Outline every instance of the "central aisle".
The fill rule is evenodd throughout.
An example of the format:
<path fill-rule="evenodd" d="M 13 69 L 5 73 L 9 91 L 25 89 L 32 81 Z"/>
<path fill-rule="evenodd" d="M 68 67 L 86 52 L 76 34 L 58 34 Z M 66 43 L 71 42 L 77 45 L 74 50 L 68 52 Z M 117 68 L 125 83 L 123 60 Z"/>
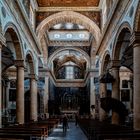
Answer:
<path fill-rule="evenodd" d="M 84 133 L 82 131 L 80 127 L 79 126 L 75 126 L 75 123 L 71 122 L 69 122 L 69 129 L 67 129 L 67 133 L 65 135 L 63 132 L 62 125 L 60 125 L 56 128 L 53 130 L 53 131 L 46 140 L 88 140 Z"/>

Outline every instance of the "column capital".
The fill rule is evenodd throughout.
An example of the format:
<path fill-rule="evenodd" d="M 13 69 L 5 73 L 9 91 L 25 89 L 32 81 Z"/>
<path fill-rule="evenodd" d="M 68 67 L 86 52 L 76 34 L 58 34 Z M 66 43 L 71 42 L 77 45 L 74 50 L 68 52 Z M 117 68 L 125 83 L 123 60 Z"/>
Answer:
<path fill-rule="evenodd" d="M 25 67 L 24 60 L 15 60 L 14 63 L 16 67 Z"/>
<path fill-rule="evenodd" d="M 135 32 L 137 31 L 133 32 L 131 37 L 130 40 L 130 45 L 132 45 L 134 47 L 138 45 L 140 46 L 140 32 Z"/>
<path fill-rule="evenodd" d="M 35 79 L 37 81 L 38 80 L 38 76 L 35 74 L 29 74 L 29 78 L 31 79 Z"/>
<path fill-rule="evenodd" d="M 111 68 L 119 68 L 120 66 L 120 60 L 111 60 L 110 64 Z"/>

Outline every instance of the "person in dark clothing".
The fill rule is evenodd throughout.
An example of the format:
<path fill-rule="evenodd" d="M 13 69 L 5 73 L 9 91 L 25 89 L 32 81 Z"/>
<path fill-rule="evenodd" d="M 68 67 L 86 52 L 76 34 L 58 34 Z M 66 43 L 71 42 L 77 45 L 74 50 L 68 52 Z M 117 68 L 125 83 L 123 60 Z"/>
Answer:
<path fill-rule="evenodd" d="M 68 123 L 68 119 L 66 115 L 66 113 L 63 118 L 63 132 L 66 132 L 67 131 Z"/>

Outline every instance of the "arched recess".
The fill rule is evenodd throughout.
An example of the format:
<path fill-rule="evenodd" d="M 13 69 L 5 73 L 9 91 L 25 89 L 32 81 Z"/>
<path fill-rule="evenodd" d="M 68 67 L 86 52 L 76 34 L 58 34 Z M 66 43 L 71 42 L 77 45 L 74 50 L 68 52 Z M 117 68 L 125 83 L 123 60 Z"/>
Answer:
<path fill-rule="evenodd" d="M 4 107 L 3 106 L 2 111 L 5 111 L 10 109 L 13 117 L 16 116 L 16 106 L 12 107 L 13 106 L 9 104 L 5 105 L 6 101 L 8 104 L 8 100 L 7 100 L 11 94 L 13 98 L 14 96 L 14 99 L 12 99 L 12 102 L 17 103 L 19 105 L 16 101 L 16 92 L 18 89 L 16 85 L 16 84 L 15 80 L 12 75 L 13 73 L 15 74 L 15 78 L 17 78 L 16 75 L 17 70 L 15 66 L 15 60 L 21 60 L 21 63 L 24 59 L 24 52 L 22 48 L 22 44 L 21 35 L 19 30 L 14 23 L 10 22 L 9 22 L 4 26 L 3 30 L 3 34 L 5 39 L 5 44 L 2 48 L 2 59 L 1 57 L 2 65 L 2 80 L 4 84 L 3 83 L 1 90 L 2 88 L 2 95 L 3 99 L 2 100 Z M 10 92 L 11 88 L 10 90 L 11 87 L 8 86 L 9 83 L 10 85 L 13 80 L 15 84 L 13 87 L 16 88 L 12 91 L 14 92 Z M 9 91 L 5 90 L 6 87 L 8 87 Z M 22 90 L 20 93 L 22 94 Z M 10 71 L 11 69 L 12 71 L 12 72 Z M 21 90 L 23 88 L 22 86 Z M 10 117 L 9 115 L 8 117 Z"/>
<path fill-rule="evenodd" d="M 24 51 L 22 44 L 21 36 L 15 24 L 11 22 L 9 22 L 5 25 L 4 29 L 4 33 L 6 40 L 6 42 L 11 41 L 12 41 L 14 47 L 15 53 L 15 59 L 19 60 L 23 60 L 24 59 L 23 55 L 24 57 L 24 53 L 23 49 Z M 11 40 L 8 40 L 9 39 Z"/>
<path fill-rule="evenodd" d="M 84 51 L 80 49 L 71 47 L 66 47 L 68 48 L 61 48 L 54 52 L 49 58 L 48 62 L 48 66 L 50 69 L 51 65 L 51 64 L 55 58 L 57 54 L 58 54 L 63 51 L 70 50 L 76 51 L 81 53 L 82 54 L 83 54 L 87 61 L 87 67 L 91 66 L 90 65 L 90 59 L 87 53 Z"/>
<path fill-rule="evenodd" d="M 133 70 L 133 49 L 131 45 L 130 47 L 130 40 L 132 32 L 132 30 L 130 24 L 128 22 L 124 22 L 120 27 L 116 35 L 116 40 L 114 41 L 114 45 L 112 46 L 114 46 L 112 55 L 112 59 L 115 60 L 120 60 L 120 66 L 124 66 L 131 70 Z"/>
<path fill-rule="evenodd" d="M 85 16 L 79 13 L 71 11 L 62 11 L 64 12 L 60 12 L 52 15 L 42 21 L 38 26 L 36 32 L 39 38 L 43 38 L 42 37 L 44 33 L 46 29 L 47 30 L 54 25 L 62 22 L 69 22 L 78 24 L 82 25 L 91 32 L 94 36 L 96 42 L 100 41 L 99 40 L 100 35 L 101 37 L 101 33 L 99 28 L 96 23 L 91 20 Z"/>
<path fill-rule="evenodd" d="M 47 61 L 45 60 L 47 55 L 46 51 L 47 51 L 46 49 L 47 45 L 46 47 L 45 36 L 45 31 L 48 30 L 50 30 L 48 29 L 56 24 L 60 23 L 69 22 L 81 25 L 85 27 L 94 37 L 92 41 L 94 45 L 92 45 L 91 51 L 93 50 L 92 48 L 95 47 L 96 48 L 98 44 L 99 40 L 101 36 L 101 32 L 100 29 L 96 23 L 85 16 L 79 13 L 71 11 L 62 11 L 64 12 L 60 12 L 52 15 L 43 20 L 38 26 L 36 32 L 38 37 L 43 51 L 44 61 Z"/>
<path fill-rule="evenodd" d="M 101 68 L 101 74 L 103 74 L 108 70 L 111 58 L 110 55 L 109 51 L 106 51 L 103 57 L 103 62 Z"/>
<path fill-rule="evenodd" d="M 31 51 L 27 51 L 26 56 L 26 67 L 29 75 L 30 74 L 35 74 L 35 66 L 34 61 L 35 63 L 32 52 Z"/>

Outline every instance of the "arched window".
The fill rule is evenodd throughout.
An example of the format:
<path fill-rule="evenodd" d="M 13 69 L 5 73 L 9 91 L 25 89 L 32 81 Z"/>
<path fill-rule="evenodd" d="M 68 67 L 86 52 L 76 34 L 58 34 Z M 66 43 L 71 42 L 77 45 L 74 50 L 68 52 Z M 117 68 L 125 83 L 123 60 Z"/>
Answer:
<path fill-rule="evenodd" d="M 74 79 L 74 67 L 72 66 L 66 66 L 66 77 L 64 78 L 69 79 Z"/>

